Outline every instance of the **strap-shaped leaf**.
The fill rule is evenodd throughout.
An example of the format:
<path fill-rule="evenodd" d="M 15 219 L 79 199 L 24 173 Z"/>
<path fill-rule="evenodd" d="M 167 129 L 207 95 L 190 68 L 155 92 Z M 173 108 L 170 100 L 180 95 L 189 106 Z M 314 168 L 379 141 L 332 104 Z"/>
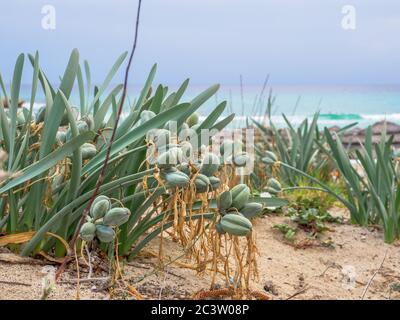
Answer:
<path fill-rule="evenodd" d="M 231 123 L 234 118 L 235 118 L 235 114 L 233 113 L 217 123 L 211 127 L 212 131 L 213 129 L 216 130 L 221 131 L 223 129 L 230 123 Z"/>
<path fill-rule="evenodd" d="M 79 93 L 80 101 L 80 110 L 81 116 L 84 116 L 86 113 L 86 105 L 85 98 L 86 100 L 84 85 L 83 76 L 82 71 L 80 65 L 78 68 L 77 77 Z"/>
<path fill-rule="evenodd" d="M 189 83 L 189 79 L 186 79 L 178 89 L 175 94 L 174 99 L 172 103 L 172 105 L 174 105 L 178 104 L 183 95 L 187 88 Z"/>
<path fill-rule="evenodd" d="M 199 128 L 200 129 L 198 130 L 211 128 L 223 113 L 225 110 L 227 103 L 228 102 L 224 101 L 219 104 L 215 108 L 204 121 L 200 124 Z"/>
<path fill-rule="evenodd" d="M 157 68 L 157 64 L 154 64 L 149 74 L 144 86 L 141 91 L 141 93 L 135 105 L 134 110 L 140 110 L 150 89 L 156 73 Z"/>
<path fill-rule="evenodd" d="M 99 87 L 97 92 L 95 96 L 88 109 L 88 112 L 91 112 L 95 105 L 97 103 L 101 96 L 107 88 L 111 81 L 115 75 L 128 54 L 128 52 L 124 52 L 123 54 L 119 56 L 109 72 L 101 86 Z"/>
<path fill-rule="evenodd" d="M 10 124 L 9 147 L 9 157 L 8 168 L 11 169 L 13 164 L 15 148 L 16 144 L 15 142 L 15 138 L 17 122 L 17 115 L 20 89 L 22 76 L 24 61 L 24 56 L 22 53 L 17 59 L 14 71 L 13 78 L 11 86 L 11 101 L 9 110 L 10 118 Z"/>
<path fill-rule="evenodd" d="M 56 162 L 63 160 L 67 156 L 71 154 L 75 149 L 80 147 L 84 143 L 94 137 L 94 132 L 86 132 L 71 140 L 39 161 L 23 169 L 17 177 L 7 182 L 4 186 L 0 188 L 0 194 L 5 192 L 41 174 L 52 167 L 58 163 Z"/>
<path fill-rule="evenodd" d="M 64 103 L 59 91 L 55 97 L 51 112 L 46 119 L 42 135 L 43 139 L 40 149 L 40 158 L 44 157 L 50 152 L 53 145 L 55 141 L 56 134 L 58 130 L 61 120 L 65 110 Z M 79 54 L 77 49 L 74 49 L 71 54 L 70 59 L 64 74 L 60 87 L 60 89 L 68 99 L 70 96 L 78 69 L 79 63 Z"/>
<path fill-rule="evenodd" d="M 5 147 L 7 152 L 9 152 L 10 146 L 10 135 L 8 119 L 4 109 L 2 97 L 0 95 L 0 123 L 1 127 L 0 130 L 2 131 L 2 135 L 4 140 Z"/>
<path fill-rule="evenodd" d="M 99 108 L 96 113 L 94 117 L 95 128 L 96 132 L 101 126 L 106 116 L 110 106 L 112 102 L 112 98 L 113 96 L 117 96 L 122 89 L 124 85 L 120 84 L 115 87 L 109 94 Z"/>
<path fill-rule="evenodd" d="M 178 127 L 192 114 L 209 99 L 217 92 L 220 86 L 217 84 L 215 84 L 204 91 L 194 98 L 192 100 L 190 103 L 190 107 L 182 114 L 178 121 Z"/>

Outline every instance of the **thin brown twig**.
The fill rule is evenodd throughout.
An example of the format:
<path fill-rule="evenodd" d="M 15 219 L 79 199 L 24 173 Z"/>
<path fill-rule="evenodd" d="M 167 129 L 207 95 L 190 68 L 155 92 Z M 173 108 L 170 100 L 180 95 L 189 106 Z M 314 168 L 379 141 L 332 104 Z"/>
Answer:
<path fill-rule="evenodd" d="M 11 281 L 0 280 L 0 283 L 9 285 L 13 285 L 28 286 L 32 286 L 31 284 L 19 282 Z"/>
<path fill-rule="evenodd" d="M 377 269 L 369 280 L 362 294 L 361 299 L 362 300 L 363 300 L 372 282 L 375 277 L 380 271 L 386 259 L 388 251 L 388 249 L 387 249 L 384 256 L 382 261 L 378 269 Z"/>
<path fill-rule="evenodd" d="M 112 133 L 109 144 L 107 148 L 105 160 L 97 181 L 95 190 L 83 213 L 74 235 L 70 243 L 70 248 L 74 248 L 74 247 L 79 235 L 79 232 L 87 217 L 91 207 L 98 193 L 99 189 L 103 182 L 110 157 L 112 146 L 115 139 L 116 132 L 119 122 L 124 104 L 126 99 L 129 73 L 134 54 L 136 49 L 138 37 L 139 22 L 141 5 L 142 0 L 138 0 L 138 6 L 136 20 L 134 40 L 131 52 L 127 66 L 125 72 L 123 90 L 114 127 Z M 60 277 L 64 270 L 66 265 L 72 256 L 72 252 L 67 252 L 67 254 L 65 257 L 56 274 L 56 280 Z"/>
<path fill-rule="evenodd" d="M 110 277 L 108 276 L 104 277 L 101 277 L 97 278 L 93 277 L 91 278 L 87 278 L 79 279 L 80 284 L 81 283 L 94 282 L 100 281 L 101 282 L 105 282 L 110 280 Z M 79 280 L 76 278 L 74 279 L 65 280 L 61 280 L 57 283 L 64 284 L 75 283 Z"/>
<path fill-rule="evenodd" d="M 287 298 L 285 299 L 288 300 L 289 300 L 303 293 L 307 290 L 308 290 L 308 288 L 310 287 L 306 286 L 304 288 L 296 292 Z"/>

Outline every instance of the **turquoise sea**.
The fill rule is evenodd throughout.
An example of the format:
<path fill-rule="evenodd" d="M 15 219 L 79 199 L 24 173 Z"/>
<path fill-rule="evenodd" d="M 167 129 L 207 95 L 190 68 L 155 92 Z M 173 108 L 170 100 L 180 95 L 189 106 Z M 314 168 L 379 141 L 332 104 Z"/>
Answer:
<path fill-rule="evenodd" d="M 298 124 L 306 117 L 311 118 L 315 112 L 320 111 L 319 126 L 343 126 L 357 121 L 359 127 L 365 127 L 381 120 L 387 120 L 400 124 L 400 85 L 392 86 L 278 86 L 263 88 L 259 86 L 248 86 L 241 88 L 237 86 L 222 86 L 217 98 L 207 104 L 207 112 L 218 101 L 227 100 L 230 109 L 238 115 L 237 122 L 249 116 L 262 119 L 265 113 L 268 97 L 271 90 L 274 101 L 272 109 L 272 116 L 274 123 L 281 127 L 285 124 L 282 116 L 283 112 L 293 123 Z"/>
<path fill-rule="evenodd" d="M 262 119 L 266 111 L 267 102 L 270 92 L 275 99 L 272 110 L 273 120 L 279 126 L 284 126 L 282 115 L 283 112 L 293 123 L 298 124 L 306 117 L 311 117 L 316 111 L 320 111 L 319 126 L 342 126 L 358 121 L 358 126 L 363 127 L 385 119 L 400 124 L 400 85 L 376 86 L 268 86 L 232 86 L 222 85 L 216 96 L 211 98 L 199 111 L 202 116 L 207 116 L 216 105 L 226 99 L 228 103 L 226 114 L 236 112 L 236 125 L 240 125 L 247 117 L 254 117 L 258 119 Z M 183 99 L 189 100 L 206 88 L 206 86 L 190 86 Z M 130 86 L 129 91 L 129 100 L 134 101 L 140 90 L 140 86 Z M 27 101 L 30 94 L 30 86 L 23 86 L 21 96 Z M 43 94 L 39 93 L 36 100 L 38 106 L 42 104 L 44 100 Z M 72 103 L 78 104 L 79 99 L 76 93 L 71 99 Z M 171 85 L 171 91 L 177 88 Z"/>

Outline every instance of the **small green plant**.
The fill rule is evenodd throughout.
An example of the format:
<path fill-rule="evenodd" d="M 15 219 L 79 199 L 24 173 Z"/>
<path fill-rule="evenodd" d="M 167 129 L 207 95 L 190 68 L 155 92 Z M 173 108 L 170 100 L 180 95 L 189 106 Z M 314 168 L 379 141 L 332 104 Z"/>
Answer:
<path fill-rule="evenodd" d="M 342 217 L 334 217 L 327 212 L 321 212 L 317 209 L 313 208 L 298 208 L 288 207 L 287 214 L 291 219 L 295 226 L 291 226 L 285 223 L 281 224 L 277 224 L 272 227 L 278 230 L 284 235 L 285 240 L 293 243 L 295 241 L 296 235 L 299 229 L 300 229 L 307 233 L 308 237 L 313 239 L 318 238 L 324 232 L 330 230 L 326 223 L 342 223 Z"/>
<path fill-rule="evenodd" d="M 292 227 L 287 224 L 276 224 L 272 227 L 275 229 L 279 230 L 284 236 L 285 240 L 289 241 L 290 242 L 294 242 L 296 233 L 297 232 L 297 228 Z"/>
<path fill-rule="evenodd" d="M 298 210 L 292 210 L 288 212 L 288 213 L 292 220 L 298 224 L 300 228 L 312 234 L 320 233 L 329 229 L 325 224 L 326 222 L 333 223 L 342 223 L 343 221 L 342 217 L 334 217 L 328 212 L 322 212 L 315 208 L 310 208 L 306 209 L 302 208 Z"/>
<path fill-rule="evenodd" d="M 299 180 L 299 184 L 295 187 L 288 187 L 283 189 L 289 201 L 292 208 L 301 209 L 309 209 L 313 208 L 317 209 L 322 212 L 326 212 L 334 206 L 343 206 L 342 203 L 338 202 L 336 198 L 329 194 L 323 191 L 315 190 L 315 183 L 309 182 L 307 185 L 307 181 L 303 178 Z M 341 181 L 334 181 L 330 181 L 325 184 L 336 193 L 342 193 L 347 192 Z"/>

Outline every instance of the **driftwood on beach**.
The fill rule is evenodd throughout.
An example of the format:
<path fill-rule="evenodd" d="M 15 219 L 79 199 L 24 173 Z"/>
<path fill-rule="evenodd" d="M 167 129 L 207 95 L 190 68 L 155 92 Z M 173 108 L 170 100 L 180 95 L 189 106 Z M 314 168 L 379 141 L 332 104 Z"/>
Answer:
<path fill-rule="evenodd" d="M 2 101 L 4 108 L 9 108 L 9 104 L 10 104 L 8 100 L 4 98 L 3 97 Z M 18 107 L 20 108 L 24 105 L 25 101 L 22 100 L 18 102 Z"/>
<path fill-rule="evenodd" d="M 377 144 L 380 140 L 381 136 L 386 126 L 386 134 L 389 136 L 393 136 L 393 147 L 396 149 L 400 149 L 400 125 L 389 121 L 381 120 L 372 125 L 372 142 Z M 345 148 L 360 148 L 365 141 L 366 133 L 366 129 L 356 127 L 346 131 L 340 135 L 341 140 Z M 289 139 L 288 128 L 282 128 L 278 130 L 280 135 L 285 139 Z M 261 141 L 266 138 L 265 135 L 262 139 L 262 135 L 261 131 L 256 129 L 255 132 L 255 141 L 257 142 Z M 336 125 L 328 128 L 329 132 L 338 132 L 341 128 Z M 273 140 L 271 131 L 271 136 L 267 137 L 269 143 L 272 143 Z M 323 135 L 323 132 L 320 133 Z"/>
<path fill-rule="evenodd" d="M 386 126 L 386 134 L 390 136 L 393 135 L 394 137 L 393 141 L 393 145 L 396 149 L 400 149 L 400 126 L 392 122 L 382 120 L 372 125 L 372 134 L 373 132 L 372 141 L 373 143 L 377 143 L 380 141 L 381 135 L 384 131 Z M 357 127 L 344 133 L 341 138 L 342 142 L 345 147 L 360 147 L 363 142 L 364 144 L 366 133 L 366 129 L 362 129 Z M 339 127 L 335 126 L 328 129 L 332 132 L 338 131 Z"/>

